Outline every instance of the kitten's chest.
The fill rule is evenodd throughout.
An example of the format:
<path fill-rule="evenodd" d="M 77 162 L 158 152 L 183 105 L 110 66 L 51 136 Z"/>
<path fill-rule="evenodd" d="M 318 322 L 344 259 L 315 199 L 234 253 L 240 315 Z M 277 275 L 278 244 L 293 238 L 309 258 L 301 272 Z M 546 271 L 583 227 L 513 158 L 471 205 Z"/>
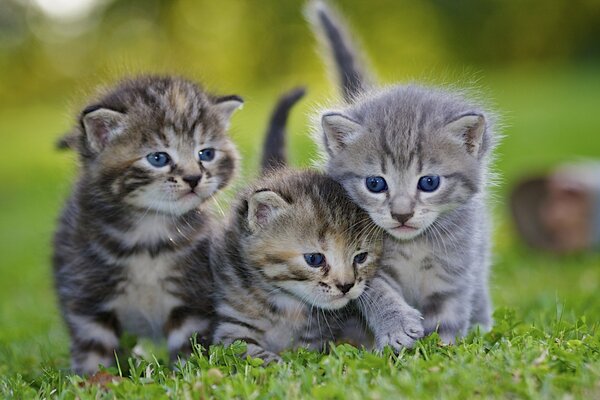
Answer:
<path fill-rule="evenodd" d="M 124 264 L 124 280 L 120 283 L 117 291 L 118 295 L 111 304 L 117 315 L 124 331 L 137 335 L 157 339 L 163 336 L 164 326 L 172 309 L 182 303 L 173 293 L 176 293 L 176 288 L 170 278 L 178 276 L 175 266 L 176 258 L 172 255 L 165 255 L 153 257 L 143 254 L 130 257 Z"/>
<path fill-rule="evenodd" d="M 445 280 L 441 266 L 437 263 L 432 250 L 426 243 L 419 243 L 401 244 L 395 243 L 392 245 L 387 245 L 385 251 L 384 264 L 392 268 L 395 277 L 402 289 L 403 296 L 408 303 L 414 307 L 420 307 L 425 299 L 433 293 L 446 290 L 450 288 L 449 283 Z"/>
<path fill-rule="evenodd" d="M 277 312 L 274 316 L 271 328 L 265 332 L 265 339 L 268 344 L 268 347 L 277 352 L 303 345 L 302 340 L 306 331 L 310 317 L 309 311 L 304 303 L 288 298 L 282 296 L 275 299 L 275 303 L 277 308 Z"/>

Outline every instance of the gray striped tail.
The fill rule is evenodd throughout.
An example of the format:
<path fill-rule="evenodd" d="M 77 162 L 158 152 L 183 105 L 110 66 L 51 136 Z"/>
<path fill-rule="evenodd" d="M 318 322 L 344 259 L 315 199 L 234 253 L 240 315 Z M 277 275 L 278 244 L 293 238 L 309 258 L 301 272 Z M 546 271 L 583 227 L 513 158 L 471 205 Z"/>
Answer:
<path fill-rule="evenodd" d="M 370 79 L 365 68 L 362 64 L 362 58 L 357 48 L 357 44 L 351 40 L 347 27 L 340 16 L 323 1 L 316 0 L 308 3 L 306 10 L 307 17 L 312 27 L 315 34 L 326 48 L 333 59 L 344 99 L 347 102 L 351 102 L 369 86 Z"/>

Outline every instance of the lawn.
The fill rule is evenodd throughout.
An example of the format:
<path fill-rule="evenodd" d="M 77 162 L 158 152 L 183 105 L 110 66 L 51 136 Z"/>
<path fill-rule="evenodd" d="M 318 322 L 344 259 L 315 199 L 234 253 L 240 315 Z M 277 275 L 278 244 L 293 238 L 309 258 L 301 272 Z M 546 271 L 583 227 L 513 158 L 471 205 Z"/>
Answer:
<path fill-rule="evenodd" d="M 243 343 L 228 349 L 212 348 L 208 357 L 197 354 L 176 372 L 164 365 L 164 348 L 152 346 L 157 355 L 146 360 L 120 360 L 121 369 L 111 371 L 124 376 L 107 385 L 89 384 L 68 372 L 68 338 L 60 317 L 53 292 L 49 256 L 54 221 L 74 175 L 74 156 L 52 150 L 53 140 L 71 124 L 64 97 L 52 103 L 38 103 L 0 110 L 0 133 L 5 151 L 0 159 L 0 359 L 0 395 L 9 398 L 111 398 L 115 397 L 256 398 L 463 398 L 499 396 L 523 398 L 555 398 L 567 395 L 577 398 L 600 398 L 600 255 L 585 254 L 561 257 L 537 253 L 525 248 L 515 234 L 506 209 L 506 195 L 517 178 L 546 168 L 559 161 L 600 155 L 600 73 L 597 68 L 567 67 L 484 73 L 480 82 L 504 116 L 506 138 L 499 150 L 498 168 L 504 177 L 494 196 L 496 222 L 494 269 L 491 283 L 496 311 L 494 331 L 484 335 L 474 334 L 455 346 L 438 346 L 435 336 L 420 341 L 416 348 L 397 355 L 386 353 L 378 355 L 341 344 L 326 355 L 302 351 L 285 354 L 285 364 L 263 367 L 255 360 L 243 360 L 235 355 L 243 351 Z M 234 137 L 243 152 L 245 172 L 255 170 L 262 129 L 277 90 L 272 88 L 249 96 L 245 109 L 233 118 Z M 307 136 L 306 117 L 313 105 L 327 96 L 327 88 L 315 88 L 291 119 L 291 158 L 295 165 L 308 165 L 314 150 Z"/>

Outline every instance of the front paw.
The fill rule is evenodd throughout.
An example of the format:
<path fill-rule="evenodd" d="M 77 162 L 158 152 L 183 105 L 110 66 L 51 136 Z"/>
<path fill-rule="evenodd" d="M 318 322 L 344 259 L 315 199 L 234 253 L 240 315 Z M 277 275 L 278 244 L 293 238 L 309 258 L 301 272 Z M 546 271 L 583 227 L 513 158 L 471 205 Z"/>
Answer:
<path fill-rule="evenodd" d="M 283 360 L 278 354 L 270 352 L 264 352 L 266 353 L 259 358 L 263 359 L 264 363 L 265 366 L 272 363 L 279 363 L 283 362 Z"/>
<path fill-rule="evenodd" d="M 263 360 L 263 366 L 273 363 L 278 363 L 283 361 L 281 357 L 277 354 L 273 352 L 269 351 L 253 345 L 249 345 L 248 350 L 246 354 L 251 357 L 261 359 Z"/>
<path fill-rule="evenodd" d="M 396 317 L 386 322 L 386 329 L 376 332 L 376 348 L 381 351 L 386 346 L 390 346 L 393 350 L 397 352 L 404 348 L 411 348 L 417 340 L 424 336 L 423 318 L 418 310 L 411 308 L 398 313 Z"/>

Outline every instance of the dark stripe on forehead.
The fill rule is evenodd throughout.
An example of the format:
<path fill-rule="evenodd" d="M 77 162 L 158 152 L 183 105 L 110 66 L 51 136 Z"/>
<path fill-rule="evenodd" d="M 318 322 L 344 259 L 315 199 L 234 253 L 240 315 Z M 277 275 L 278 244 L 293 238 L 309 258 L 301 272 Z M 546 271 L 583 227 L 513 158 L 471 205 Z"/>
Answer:
<path fill-rule="evenodd" d="M 383 174 L 387 174 L 387 157 L 380 157 L 380 165 L 381 171 Z"/>
<path fill-rule="evenodd" d="M 391 149 L 387 140 L 386 135 L 382 134 L 379 135 L 380 139 L 380 144 L 384 154 L 387 158 L 391 159 L 392 163 L 393 163 L 394 167 L 398 168 L 398 161 L 395 156 Z"/>
<path fill-rule="evenodd" d="M 318 239 L 319 243 L 323 246 L 323 248 L 326 252 L 327 248 L 326 237 L 326 234 L 329 228 L 328 224 L 324 221 L 320 220 L 318 221 L 322 221 L 322 225 L 319 229 L 318 234 Z"/>
<path fill-rule="evenodd" d="M 188 137 L 189 139 L 193 139 L 195 136 L 196 131 L 198 130 L 202 132 L 204 130 L 202 129 L 197 129 L 202 126 L 203 126 L 202 119 L 201 121 L 202 113 L 203 115 L 202 110 L 199 110 L 198 113 L 200 115 L 198 115 L 196 120 L 192 122 L 190 129 L 187 131 Z"/>
<path fill-rule="evenodd" d="M 422 142 L 420 137 L 414 138 L 417 142 L 417 151 L 416 149 L 417 157 L 417 169 L 419 174 L 421 174 L 423 170 L 423 161 L 424 157 L 423 150 Z"/>
<path fill-rule="evenodd" d="M 162 128 L 158 128 L 160 129 L 156 129 L 156 130 L 154 133 L 164 147 L 170 147 L 170 145 L 169 141 Z"/>

